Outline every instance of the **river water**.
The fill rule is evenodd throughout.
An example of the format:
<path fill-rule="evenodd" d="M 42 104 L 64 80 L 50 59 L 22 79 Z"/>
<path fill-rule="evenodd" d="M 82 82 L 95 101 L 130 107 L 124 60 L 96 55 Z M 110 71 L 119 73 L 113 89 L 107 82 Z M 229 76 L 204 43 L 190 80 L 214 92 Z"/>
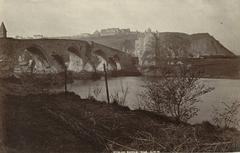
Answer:
<path fill-rule="evenodd" d="M 201 79 L 202 82 L 211 87 L 215 88 L 213 91 L 202 96 L 200 98 L 202 102 L 197 104 L 200 109 L 198 116 L 195 117 L 189 122 L 194 123 L 199 123 L 206 120 L 211 122 L 212 117 L 213 113 L 213 106 L 218 108 L 222 108 L 221 102 L 231 103 L 235 100 L 240 99 L 240 80 L 224 79 Z M 140 100 L 138 95 L 142 93 L 143 89 L 142 85 L 144 85 L 144 77 L 117 77 L 115 78 L 109 78 L 108 82 L 109 86 L 110 95 L 115 95 L 116 91 L 121 95 L 121 90 L 128 88 L 128 93 L 126 99 L 126 105 L 131 109 L 135 109 L 139 108 L 139 104 Z M 101 90 L 101 94 L 97 95 L 97 99 L 100 100 L 106 101 L 106 96 L 105 83 L 103 78 L 100 80 L 95 81 L 89 80 L 80 80 L 68 85 L 69 90 L 74 92 L 79 95 L 83 98 L 88 97 L 90 93 L 94 96 L 94 91 Z"/>

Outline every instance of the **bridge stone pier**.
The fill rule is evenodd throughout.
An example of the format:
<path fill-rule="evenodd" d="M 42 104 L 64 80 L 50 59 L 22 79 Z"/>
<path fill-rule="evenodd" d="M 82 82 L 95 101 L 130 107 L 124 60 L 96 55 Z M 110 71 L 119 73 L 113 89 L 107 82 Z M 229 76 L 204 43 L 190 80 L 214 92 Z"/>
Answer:
<path fill-rule="evenodd" d="M 76 70 L 78 72 L 82 70 L 88 70 L 95 71 L 101 62 L 99 56 L 102 59 L 115 70 L 120 69 L 124 70 L 129 71 L 136 69 L 134 62 L 133 57 L 126 53 L 97 43 L 78 40 L 52 39 L 22 39 L 4 38 L 0 38 L 0 71 L 1 75 L 8 75 L 14 72 L 17 65 L 18 65 L 21 58 L 24 53 L 28 52 L 35 60 L 38 59 L 45 68 L 45 72 L 59 72 L 63 71 L 63 64 L 71 65 L 71 70 L 75 71 L 74 70 L 74 65 L 71 60 L 79 58 L 81 64 L 76 66 L 81 66 L 82 68 L 77 67 Z M 55 54 L 62 58 L 65 63 L 62 63 L 57 60 Z M 74 56 L 76 58 L 70 58 Z"/>

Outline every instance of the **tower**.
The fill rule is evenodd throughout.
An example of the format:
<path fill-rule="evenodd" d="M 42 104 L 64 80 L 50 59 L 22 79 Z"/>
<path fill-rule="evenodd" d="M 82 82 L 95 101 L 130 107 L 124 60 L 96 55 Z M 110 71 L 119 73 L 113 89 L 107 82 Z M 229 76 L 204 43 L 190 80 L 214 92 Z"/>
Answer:
<path fill-rule="evenodd" d="M 7 31 L 5 26 L 3 22 L 2 23 L 0 27 L 0 38 L 7 38 Z"/>

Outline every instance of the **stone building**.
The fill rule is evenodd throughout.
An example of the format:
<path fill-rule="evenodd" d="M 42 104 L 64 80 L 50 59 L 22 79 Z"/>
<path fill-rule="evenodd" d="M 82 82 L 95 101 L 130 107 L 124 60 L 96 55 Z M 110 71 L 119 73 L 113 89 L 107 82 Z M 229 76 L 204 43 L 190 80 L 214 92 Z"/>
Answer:
<path fill-rule="evenodd" d="M 110 28 L 106 29 L 102 29 L 100 33 L 101 33 L 101 36 L 106 36 L 119 34 L 120 33 L 120 29 L 118 28 Z"/>
<path fill-rule="evenodd" d="M 121 34 L 130 34 L 131 32 L 132 31 L 128 28 L 126 29 L 114 28 L 110 28 L 106 29 L 102 29 L 100 32 L 100 36 L 109 36 Z"/>
<path fill-rule="evenodd" d="M 36 39 L 40 39 L 44 38 L 44 36 L 39 34 L 35 35 L 33 35 L 33 38 Z"/>

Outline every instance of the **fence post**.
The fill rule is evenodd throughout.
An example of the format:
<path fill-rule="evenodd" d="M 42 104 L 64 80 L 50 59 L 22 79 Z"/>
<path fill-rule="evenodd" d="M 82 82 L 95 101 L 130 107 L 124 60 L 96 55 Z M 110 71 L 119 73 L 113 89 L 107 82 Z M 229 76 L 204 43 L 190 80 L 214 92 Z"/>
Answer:
<path fill-rule="evenodd" d="M 108 105 L 110 103 L 109 94 L 108 86 L 107 73 L 106 66 L 107 65 L 103 64 L 104 68 L 104 72 L 105 76 L 104 74 L 105 78 L 105 82 L 106 88 L 107 97 Z"/>
<path fill-rule="evenodd" d="M 67 67 L 66 65 L 64 70 L 65 76 L 64 78 L 65 80 L 64 79 L 65 83 L 64 81 L 65 87 L 65 95 L 67 92 Z"/>

